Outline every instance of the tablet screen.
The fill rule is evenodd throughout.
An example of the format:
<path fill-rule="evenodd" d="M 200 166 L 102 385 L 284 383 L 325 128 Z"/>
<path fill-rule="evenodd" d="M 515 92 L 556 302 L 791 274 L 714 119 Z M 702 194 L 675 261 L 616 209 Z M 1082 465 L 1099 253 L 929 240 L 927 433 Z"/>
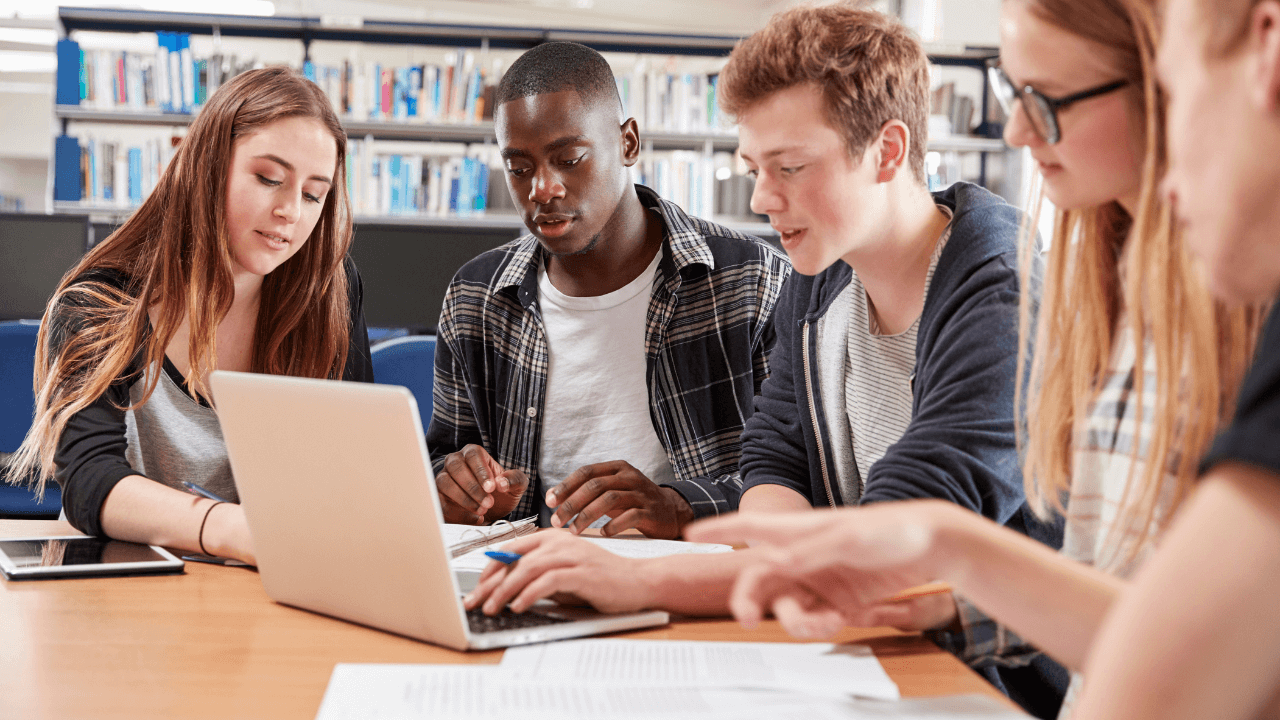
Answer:
<path fill-rule="evenodd" d="M 46 538 L 29 540 L 0 540 L 0 551 L 18 568 L 58 567 L 164 561 L 168 559 L 146 545 L 100 538 Z"/>

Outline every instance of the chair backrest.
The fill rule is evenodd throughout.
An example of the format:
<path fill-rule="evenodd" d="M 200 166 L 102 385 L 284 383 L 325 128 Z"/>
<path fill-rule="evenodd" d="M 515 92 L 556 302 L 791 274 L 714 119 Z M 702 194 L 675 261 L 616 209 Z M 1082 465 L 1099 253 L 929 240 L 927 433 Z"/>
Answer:
<path fill-rule="evenodd" d="M 11 453 L 19 447 L 31 425 L 34 414 L 33 380 L 36 343 L 39 325 L 31 322 L 2 322 L 0 326 L 0 453 Z M 51 483 L 47 486 L 43 500 L 38 503 L 32 490 L 22 486 L 11 486 L 0 480 L 0 517 L 57 517 L 61 504 L 61 494 L 58 485 Z"/>
<path fill-rule="evenodd" d="M 404 386 L 412 392 L 417 402 L 424 430 L 429 425 L 433 404 L 434 361 L 436 337 L 419 335 L 395 338 L 372 346 L 371 357 L 376 383 Z"/>
<path fill-rule="evenodd" d="M 39 325 L 34 323 L 18 322 L 2 322 L 0 326 L 0 452 L 13 452 L 18 448 L 30 427 L 34 413 L 33 379 L 36 343 Z"/>

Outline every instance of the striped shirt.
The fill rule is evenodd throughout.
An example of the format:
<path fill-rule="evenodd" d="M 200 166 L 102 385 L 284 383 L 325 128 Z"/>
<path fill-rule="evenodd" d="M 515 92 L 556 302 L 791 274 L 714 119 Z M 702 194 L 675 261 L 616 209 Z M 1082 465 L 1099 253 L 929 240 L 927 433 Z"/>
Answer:
<path fill-rule="evenodd" d="M 857 466 L 859 487 L 844 487 L 845 475 L 841 475 L 843 498 L 861 498 L 861 480 L 869 477 L 871 466 L 883 456 L 889 447 L 901 439 L 911 422 L 914 397 L 912 387 L 916 364 L 917 335 L 920 321 L 918 316 L 906 331 L 892 335 L 882 335 L 865 288 L 855 272 L 850 284 L 836 301 L 850 303 L 850 323 L 847 333 L 844 404 L 851 433 L 854 458 Z M 929 263 L 923 293 L 926 297 L 938 260 L 950 234 L 949 224 L 938 240 Z M 949 217 L 952 213 L 944 206 L 938 208 Z"/>
<path fill-rule="evenodd" d="M 1114 345 L 1106 378 L 1087 415 L 1077 427 L 1062 553 L 1074 560 L 1126 579 L 1154 549 L 1176 486 L 1176 475 L 1171 471 L 1165 474 L 1155 518 L 1140 545 L 1136 545 L 1143 531 L 1130 520 L 1122 526 L 1118 520 L 1130 482 L 1143 483 L 1146 471 L 1145 457 L 1154 425 L 1156 394 L 1156 367 L 1153 347 L 1147 342 L 1142 363 L 1143 385 L 1141 398 L 1136 395 L 1135 376 L 1139 370 L 1134 337 L 1125 313 L 1118 319 Z M 952 649 L 971 665 L 996 664 L 1010 666 L 1024 665 L 1039 651 L 959 596 L 957 600 L 966 647 Z M 1074 673 L 1059 717 L 1067 718 L 1082 679 L 1079 673 Z M 1177 458 L 1174 452 L 1165 467 L 1176 468 Z M 1136 442 L 1139 450 L 1136 459 L 1132 453 Z"/>
<path fill-rule="evenodd" d="M 645 347 L 650 416 L 676 477 L 669 485 L 687 500 L 698 518 L 735 510 L 741 486 L 738 470 L 743 425 L 752 412 L 753 400 L 768 373 L 767 355 L 775 340 L 771 314 L 791 267 L 783 255 L 760 240 L 690 216 L 641 185 L 636 188 L 642 204 L 659 212 L 664 224 L 664 252 L 654 282 L 647 313 Z M 447 291 L 439 324 L 432 415 L 426 441 L 437 473 L 448 455 L 472 443 L 482 445 L 503 469 L 519 469 L 529 477 L 531 489 L 541 487 L 539 451 L 548 373 L 548 347 L 538 299 L 538 271 L 545 254 L 534 236 L 528 235 L 473 259 L 458 272 Z M 537 492 L 526 492 L 510 517 L 527 517 L 540 512 L 542 499 Z"/>

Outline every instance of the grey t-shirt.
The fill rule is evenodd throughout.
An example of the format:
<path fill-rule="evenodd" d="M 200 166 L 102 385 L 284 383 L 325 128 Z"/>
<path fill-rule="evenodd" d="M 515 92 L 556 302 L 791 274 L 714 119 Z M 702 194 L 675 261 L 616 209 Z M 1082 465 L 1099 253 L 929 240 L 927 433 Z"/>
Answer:
<path fill-rule="evenodd" d="M 148 372 L 160 371 L 156 388 L 146 403 L 136 406 L 146 385 L 140 356 L 98 398 L 70 418 L 60 436 L 55 457 L 55 478 L 63 489 L 63 507 L 67 520 L 85 534 L 102 535 L 101 508 L 117 482 L 126 476 L 141 475 L 171 487 L 180 487 L 183 480 L 202 486 L 230 501 L 238 500 L 214 410 L 192 399 L 184 388 L 185 381 L 170 362 L 163 368 L 146 368 Z M 57 354 L 72 334 L 93 333 L 99 294 L 91 288 L 104 288 L 129 294 L 139 291 L 124 273 L 112 270 L 91 270 L 76 280 L 91 291 L 66 295 L 50 316 L 50 348 Z M 342 380 L 374 381 L 362 305 L 362 284 L 353 262 L 345 262 L 351 316 L 349 346 Z"/>
<path fill-rule="evenodd" d="M 137 473 L 181 491 L 183 481 L 191 482 L 230 502 L 239 501 L 216 411 L 196 401 L 176 383 L 170 373 L 161 371 L 154 391 L 145 403 L 126 412 L 126 460 Z M 129 387 L 130 405 L 136 405 L 145 389 L 145 379 L 139 379 Z"/>
<path fill-rule="evenodd" d="M 828 403 L 824 409 L 831 432 L 838 486 L 846 503 L 853 504 L 862 496 L 863 482 L 871 468 L 906 431 L 912 419 L 913 387 L 919 317 L 905 331 L 892 335 L 879 334 L 865 289 L 855 272 L 850 283 L 833 302 L 819 327 L 818 344 L 824 354 L 819 373 L 824 397 L 843 397 L 843 403 Z M 926 298 L 938 260 L 950 236 L 950 224 L 939 237 L 930 260 L 924 290 Z M 950 208 L 939 205 L 941 211 L 950 217 Z"/>

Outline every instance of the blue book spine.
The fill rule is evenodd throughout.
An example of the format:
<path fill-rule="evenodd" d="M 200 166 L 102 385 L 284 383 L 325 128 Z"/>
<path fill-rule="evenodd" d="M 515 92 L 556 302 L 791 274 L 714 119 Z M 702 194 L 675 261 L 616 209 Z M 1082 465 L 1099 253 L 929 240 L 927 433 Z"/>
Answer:
<path fill-rule="evenodd" d="M 415 66 L 410 68 L 409 73 L 409 87 L 406 102 L 408 117 L 416 117 L 418 114 L 418 97 L 422 87 L 423 79 L 422 70 L 420 66 Z"/>
<path fill-rule="evenodd" d="M 437 121 L 441 119 L 442 109 L 442 92 L 440 79 L 441 77 L 441 72 L 440 68 L 435 68 L 433 72 L 432 95 L 432 119 Z"/>
<path fill-rule="evenodd" d="M 478 169 L 479 163 L 473 158 L 467 158 L 466 167 L 466 213 L 469 217 L 474 214 L 478 185 Z"/>
<path fill-rule="evenodd" d="M 402 202 L 402 210 L 407 213 L 412 213 L 416 211 L 416 206 L 413 189 L 412 174 L 412 169 L 416 166 L 411 158 L 405 158 L 402 162 L 400 178 L 400 187 Z"/>
<path fill-rule="evenodd" d="M 400 120 L 405 119 L 407 115 L 408 79 L 408 73 L 407 68 L 395 68 L 392 73 L 393 77 L 393 91 L 392 95 L 393 103 L 393 117 Z"/>
<path fill-rule="evenodd" d="M 56 103 L 62 105 L 79 105 L 81 97 L 82 66 L 80 45 L 72 39 L 64 38 L 57 41 L 56 50 L 57 69 L 56 74 Z"/>
<path fill-rule="evenodd" d="M 85 199 L 98 200 L 101 196 L 101 187 L 100 176 L 98 170 L 98 147 L 95 140 L 89 139 L 87 148 L 89 180 L 87 184 L 89 191 L 89 198 Z"/>
<path fill-rule="evenodd" d="M 461 180 L 461 167 L 450 173 L 449 180 L 449 197 L 448 210 L 453 214 L 457 214 L 459 207 L 459 199 Z"/>
<path fill-rule="evenodd" d="M 478 161 L 478 173 L 477 192 L 475 208 L 481 215 L 487 210 L 487 194 L 489 186 L 489 175 L 490 171 L 488 162 Z"/>
<path fill-rule="evenodd" d="M 469 184 L 470 168 L 470 158 L 463 157 L 458 160 L 456 178 L 454 183 L 455 191 L 451 200 L 451 210 L 459 217 L 470 217 L 470 189 Z"/>
<path fill-rule="evenodd" d="M 401 188 L 402 174 L 402 159 L 400 155 L 391 155 L 388 170 L 390 175 L 389 179 L 390 193 L 390 211 L 393 213 L 400 213 L 403 209 L 403 200 Z"/>
<path fill-rule="evenodd" d="M 127 155 L 128 163 L 128 195 L 131 205 L 139 205 L 142 201 L 142 153 L 141 148 L 130 148 Z"/>
<path fill-rule="evenodd" d="M 79 66 L 80 70 L 79 77 L 79 95 L 81 103 L 89 97 L 89 80 L 87 67 L 85 63 L 85 54 L 82 49 L 79 53 Z"/>
<path fill-rule="evenodd" d="M 55 171 L 54 184 L 54 200 L 77 202 L 82 200 L 81 148 L 77 138 L 65 135 L 55 137 L 54 167 Z"/>
<path fill-rule="evenodd" d="M 303 67 L 303 73 L 305 78 L 313 82 L 316 82 L 316 77 L 315 64 L 309 60 L 304 62 Z"/>

